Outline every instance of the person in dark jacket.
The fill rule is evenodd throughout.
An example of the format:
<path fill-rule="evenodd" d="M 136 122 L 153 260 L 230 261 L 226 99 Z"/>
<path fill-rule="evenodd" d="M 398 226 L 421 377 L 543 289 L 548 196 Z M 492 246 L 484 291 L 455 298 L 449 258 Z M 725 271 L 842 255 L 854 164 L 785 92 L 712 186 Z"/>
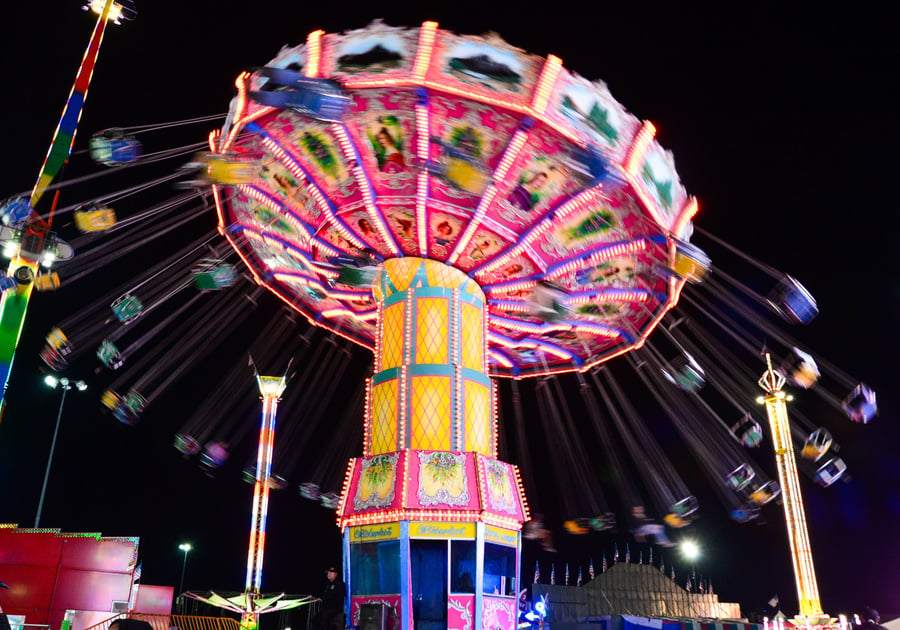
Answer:
<path fill-rule="evenodd" d="M 884 625 L 880 625 L 880 616 L 878 611 L 871 607 L 867 606 L 863 609 L 862 622 L 858 627 L 859 630 L 887 630 Z"/>
<path fill-rule="evenodd" d="M 345 586 L 339 576 L 339 572 L 335 566 L 330 566 L 326 572 L 326 580 L 321 598 L 322 602 L 322 608 L 320 618 L 320 630 L 343 630 L 345 626 L 344 621 Z"/>

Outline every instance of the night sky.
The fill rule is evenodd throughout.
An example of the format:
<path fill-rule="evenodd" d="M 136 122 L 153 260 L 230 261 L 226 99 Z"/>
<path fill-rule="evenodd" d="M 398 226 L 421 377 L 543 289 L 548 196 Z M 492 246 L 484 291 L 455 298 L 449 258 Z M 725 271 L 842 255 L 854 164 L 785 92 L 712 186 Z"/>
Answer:
<path fill-rule="evenodd" d="M 858 9 L 790 15 L 765 2 L 725 19 L 646 4 L 626 13 L 594 3 L 562 3 L 529 10 L 494 3 L 426 5 L 276 2 L 236 3 L 140 1 L 137 21 L 107 31 L 79 130 L 75 151 L 85 149 L 91 133 L 107 128 L 179 120 L 226 111 L 238 72 L 266 64 L 283 45 L 299 45 L 311 30 L 340 31 L 362 27 L 377 17 L 399 27 L 436 19 L 442 28 L 469 35 L 497 31 L 507 42 L 536 54 L 561 56 L 565 66 L 588 78 L 605 80 L 615 98 L 638 117 L 655 123 L 660 143 L 673 152 L 682 182 L 701 204 L 696 224 L 798 279 L 816 296 L 821 313 L 811 325 L 790 333 L 877 391 L 881 413 L 869 426 L 858 426 L 825 405 L 805 408 L 834 433 L 853 480 L 823 489 L 802 478 L 822 603 L 827 613 L 850 612 L 870 603 L 887 616 L 900 613 L 900 464 L 896 390 L 900 285 L 896 263 L 896 103 L 900 46 L 896 23 Z M 199 366 L 149 409 L 139 427 L 125 427 L 99 412 L 98 396 L 110 378 L 85 367 L 69 376 L 88 380 L 91 391 L 68 398 L 41 525 L 69 532 L 94 531 L 111 536 L 139 536 L 144 583 L 177 585 L 183 560 L 177 543 L 191 541 L 185 588 L 241 590 L 244 580 L 251 487 L 240 480 L 240 465 L 210 480 L 171 447 L 173 432 L 207 399 L 223 369 L 221 360 Z M 94 22 L 72 1 L 51 8 L 7 8 L 0 44 L 4 77 L 1 197 L 27 190 L 33 185 Z M 51 326 L 83 305 L 94 284 L 84 289 L 33 296 L 7 394 L 7 408 L 0 426 L 0 521 L 32 526 L 59 398 L 42 385 L 38 353 Z M 695 524 L 673 537 L 698 539 L 704 553 L 697 566 L 723 600 L 740 602 L 746 615 L 777 593 L 788 615 L 798 610 L 781 508 L 768 506 L 764 525 L 737 525 L 713 499 Z M 340 561 L 340 536 L 332 512 L 298 497 L 294 487 L 272 495 L 263 588 L 267 591 L 318 592 L 326 564 Z M 626 543 L 627 535 L 596 534 L 576 539 L 558 533 L 559 554 L 551 557 L 526 544 L 522 575 L 526 583 L 539 556 L 545 581 L 553 561 L 559 578 L 565 561 L 574 567 Z M 211 124 L 147 140 L 148 151 L 204 140 Z M 246 328 L 223 344 L 241 357 L 272 305 L 263 304 Z M 135 269 L 97 270 L 97 285 L 155 262 L 153 253 L 133 262 Z M 771 451 L 756 451 L 754 457 L 775 476 Z M 312 462 L 324 455 L 312 443 L 298 456 Z M 357 349 L 352 367 L 361 374 L 370 359 Z M 689 565 L 669 552 L 683 583 Z M 533 461 L 536 478 L 549 468 L 546 458 Z M 688 482 L 706 483 L 686 461 Z"/>

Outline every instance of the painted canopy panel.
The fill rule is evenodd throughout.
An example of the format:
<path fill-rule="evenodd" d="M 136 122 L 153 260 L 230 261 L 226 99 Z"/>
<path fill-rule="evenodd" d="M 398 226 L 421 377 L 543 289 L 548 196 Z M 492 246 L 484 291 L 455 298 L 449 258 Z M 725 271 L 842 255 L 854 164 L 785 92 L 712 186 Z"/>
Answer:
<path fill-rule="evenodd" d="M 342 263 L 368 255 L 378 258 L 413 256 L 437 259 L 465 271 L 481 285 L 489 299 L 490 368 L 494 376 L 521 376 L 590 367 L 639 343 L 678 296 L 681 285 L 668 274 L 672 231 L 690 233 L 684 226 L 695 206 L 680 181 L 672 157 L 653 138 L 653 126 L 639 121 L 614 99 L 604 83 L 589 81 L 563 68 L 556 57 L 541 58 L 512 47 L 495 35 L 467 37 L 440 30 L 431 22 L 410 30 L 378 23 L 342 34 L 313 34 L 303 46 L 282 49 L 270 65 L 341 83 L 350 100 L 346 114 L 337 122 L 324 122 L 290 109 L 266 108 L 249 99 L 236 98 L 218 151 L 251 164 L 259 173 L 251 184 L 219 187 L 223 227 L 262 283 L 315 323 L 373 348 L 377 314 L 370 290 L 338 281 Z M 546 279 L 567 293 L 567 315 L 552 324 L 530 315 L 529 301 L 538 282 Z M 268 79 L 257 72 L 248 78 L 245 89 L 264 89 Z"/>

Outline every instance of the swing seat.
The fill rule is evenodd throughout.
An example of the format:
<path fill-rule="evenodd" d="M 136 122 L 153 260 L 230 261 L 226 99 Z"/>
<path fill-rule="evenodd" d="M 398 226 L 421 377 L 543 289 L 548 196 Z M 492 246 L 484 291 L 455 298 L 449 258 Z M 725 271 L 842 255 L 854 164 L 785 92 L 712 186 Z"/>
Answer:
<path fill-rule="evenodd" d="M 854 389 L 844 400 L 842 406 L 845 412 L 852 421 L 859 423 L 866 424 L 874 418 L 878 411 L 875 392 L 870 388 L 864 384 L 860 383 Z"/>
<path fill-rule="evenodd" d="M 847 466 L 843 460 L 839 458 L 832 458 L 816 470 L 814 477 L 816 483 L 823 487 L 828 487 L 840 479 L 847 470 Z"/>
<path fill-rule="evenodd" d="M 793 347 L 790 353 L 782 363 L 780 369 L 791 384 L 804 389 L 808 389 L 818 381 L 820 377 L 820 372 L 815 361 L 812 356 L 796 347 Z"/>
<path fill-rule="evenodd" d="M 748 497 L 753 503 L 761 506 L 767 504 L 780 494 L 781 490 L 777 483 L 773 481 L 768 481 L 751 492 Z"/>
<path fill-rule="evenodd" d="M 749 413 L 746 413 L 740 421 L 731 428 L 733 432 L 743 446 L 751 448 L 758 447 L 763 438 L 763 434 L 761 425 L 753 419 Z"/>
<path fill-rule="evenodd" d="M 176 449 L 186 457 L 190 457 L 199 453 L 202 447 L 198 440 L 187 434 L 176 434 L 174 441 L 174 445 Z"/>
<path fill-rule="evenodd" d="M 735 491 L 739 491 L 745 488 L 755 477 L 755 471 L 747 464 L 741 464 L 727 476 L 725 480 L 728 487 Z"/>
<path fill-rule="evenodd" d="M 833 438 L 829 431 L 824 428 L 818 428 L 810 434 L 805 442 L 800 454 L 805 459 L 813 461 L 819 460 L 831 447 L 833 443 Z"/>
<path fill-rule="evenodd" d="M 818 313 L 818 309 L 814 298 L 809 291 L 795 279 L 789 276 L 785 275 L 769 296 L 768 301 L 771 307 L 788 322 L 798 324 L 808 324 Z"/>

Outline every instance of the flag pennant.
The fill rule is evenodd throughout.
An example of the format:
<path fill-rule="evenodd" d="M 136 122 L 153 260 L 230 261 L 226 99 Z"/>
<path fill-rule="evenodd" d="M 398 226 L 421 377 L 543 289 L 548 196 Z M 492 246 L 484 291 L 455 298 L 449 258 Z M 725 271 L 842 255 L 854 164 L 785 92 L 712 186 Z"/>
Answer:
<path fill-rule="evenodd" d="M 605 550 L 603 553 L 602 559 L 601 572 L 606 572 L 608 568 L 607 560 L 605 554 Z"/>
<path fill-rule="evenodd" d="M 692 590 L 692 582 L 690 577 L 687 577 L 685 587 L 689 594 Z"/>
<path fill-rule="evenodd" d="M 618 561 L 619 557 L 619 553 L 618 549 L 617 544 L 614 544 L 613 561 L 615 565 Z"/>
<path fill-rule="evenodd" d="M 539 564 L 536 560 L 535 566 L 534 581 L 535 584 L 539 583 L 540 579 L 540 573 Z"/>
<path fill-rule="evenodd" d="M 569 566 L 567 562 L 565 565 L 565 580 L 564 585 L 567 586 L 569 585 L 569 575 L 570 577 Z"/>
<path fill-rule="evenodd" d="M 640 550 L 639 553 L 639 565 L 643 565 L 643 550 Z"/>
<path fill-rule="evenodd" d="M 649 549 L 649 556 L 648 563 L 649 565 L 653 565 L 653 554 L 652 545 Z"/>
<path fill-rule="evenodd" d="M 555 579 L 555 564 L 551 564 L 550 585 L 555 585 L 556 584 Z"/>
<path fill-rule="evenodd" d="M 583 567 L 579 566 L 578 570 L 576 586 L 578 586 L 578 587 L 582 586 L 582 568 Z"/>
<path fill-rule="evenodd" d="M 714 591 L 712 581 L 711 583 L 711 579 L 708 584 L 708 591 L 710 595 L 714 595 L 715 594 Z"/>
<path fill-rule="evenodd" d="M 626 543 L 626 547 L 625 558 L 624 562 L 626 563 L 630 563 L 630 547 L 628 543 Z"/>
<path fill-rule="evenodd" d="M 133 575 L 133 581 L 134 583 L 138 583 L 140 581 L 142 573 L 142 562 L 138 564 Z"/>
<path fill-rule="evenodd" d="M 673 564 L 671 567 L 671 579 L 674 581 L 676 578 L 674 566 Z"/>
<path fill-rule="evenodd" d="M 589 564 L 588 571 L 590 579 L 592 581 L 595 577 L 595 571 L 592 559 L 591 557 Z M 605 561 L 604 559 L 604 563 L 605 565 Z"/>

